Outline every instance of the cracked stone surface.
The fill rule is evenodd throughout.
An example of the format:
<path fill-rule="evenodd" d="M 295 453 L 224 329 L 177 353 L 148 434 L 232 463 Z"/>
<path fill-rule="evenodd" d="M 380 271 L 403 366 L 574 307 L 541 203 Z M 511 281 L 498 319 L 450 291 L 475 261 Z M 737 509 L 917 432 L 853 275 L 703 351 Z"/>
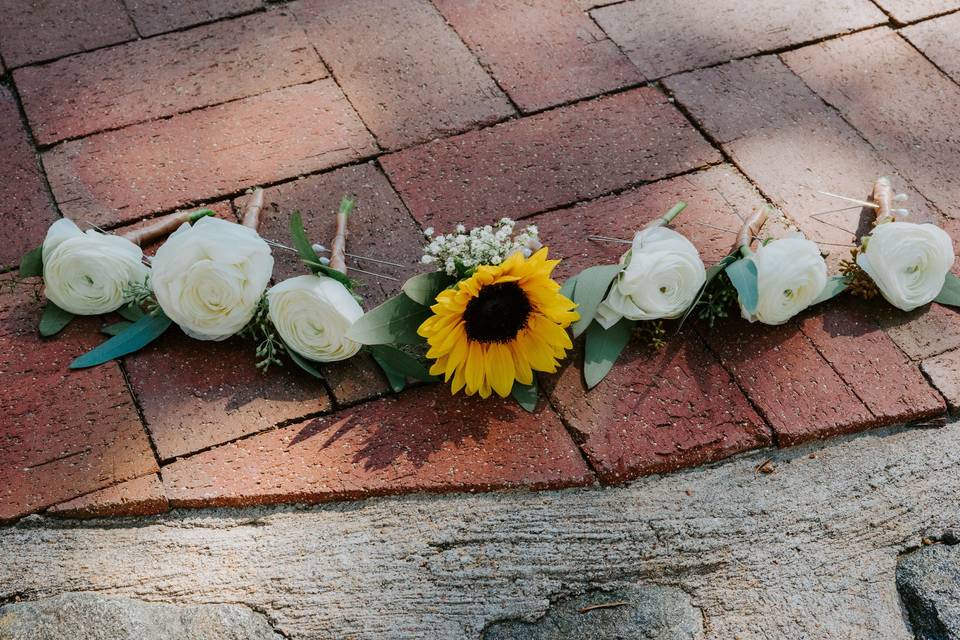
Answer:
<path fill-rule="evenodd" d="M 702 615 L 704 638 L 722 640 L 914 640 L 895 583 L 899 555 L 960 526 L 960 421 L 938 429 L 885 430 L 794 449 L 758 452 L 709 467 L 643 479 L 627 487 L 377 499 L 345 504 L 180 511 L 145 518 L 66 521 L 33 515 L 0 530 L 0 601 L 31 600 L 79 590 L 182 605 L 241 603 L 268 616 L 275 630 L 290 638 L 475 638 L 507 621 L 537 622 L 559 600 L 626 583 L 681 589 Z"/>
<path fill-rule="evenodd" d="M 903 557 L 897 568 L 896 578 L 897 586 L 906 609 L 917 640 L 951 640 L 960 637 L 960 547 L 940 544 L 926 547 Z M 956 542 L 955 536 L 951 542 Z"/>

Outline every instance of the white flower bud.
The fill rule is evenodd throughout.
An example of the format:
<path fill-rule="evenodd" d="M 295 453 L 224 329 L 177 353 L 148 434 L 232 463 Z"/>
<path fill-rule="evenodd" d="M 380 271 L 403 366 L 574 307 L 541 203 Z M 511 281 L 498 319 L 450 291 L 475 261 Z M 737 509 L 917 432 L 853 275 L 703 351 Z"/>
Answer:
<path fill-rule="evenodd" d="M 745 259 L 754 261 L 758 275 L 758 302 L 756 310 L 751 314 L 741 306 L 742 316 L 752 322 L 756 321 L 771 325 L 783 324 L 795 315 L 808 307 L 822 292 L 827 282 L 827 268 L 818 246 L 812 241 L 797 237 L 791 237 L 772 241 L 759 247 L 753 255 Z"/>
<path fill-rule="evenodd" d="M 363 315 L 363 310 L 347 289 L 337 280 L 325 276 L 303 275 L 288 279 L 272 287 L 267 293 L 270 320 L 287 347 L 307 359 L 319 362 L 332 362 L 346 359 L 356 354 L 362 345 L 347 338 L 346 334 L 351 325 Z"/>

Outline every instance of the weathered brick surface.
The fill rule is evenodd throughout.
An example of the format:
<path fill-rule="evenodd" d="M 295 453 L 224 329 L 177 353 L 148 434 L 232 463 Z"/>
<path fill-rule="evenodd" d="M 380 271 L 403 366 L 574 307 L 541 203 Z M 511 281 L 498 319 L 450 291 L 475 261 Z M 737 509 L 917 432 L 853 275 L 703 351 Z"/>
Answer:
<path fill-rule="evenodd" d="M 262 373 L 255 368 L 254 344 L 249 340 L 234 338 L 221 342 L 191 340 L 174 327 L 153 345 L 126 358 L 125 366 L 159 456 L 165 460 L 268 429 L 282 422 L 329 410 L 331 405 L 322 383 L 291 364 Z"/>
<path fill-rule="evenodd" d="M 44 154 L 43 160 L 51 186 L 64 214 L 71 217 L 84 216 L 102 225 L 131 220 L 156 211 L 171 209 L 199 200 L 216 198 L 255 184 L 283 179 L 344 163 L 375 152 L 375 144 L 333 81 L 329 79 L 292 87 L 218 106 L 205 108 L 165 120 L 149 122 L 61 144 Z"/>
<path fill-rule="evenodd" d="M 133 42 L 62 59 L 48 65 L 18 69 L 14 76 L 35 136 L 43 144 L 170 115 L 325 77 L 326 71 L 300 28 L 290 16 L 280 10 L 221 22 L 183 32 Z"/>
<path fill-rule="evenodd" d="M 513 109 L 504 95 L 431 4 L 425 0 L 301 0 L 292 7 L 318 51 L 367 125 L 385 148 L 398 148 L 499 120 L 512 114 Z"/>
<path fill-rule="evenodd" d="M 409 390 L 395 399 L 382 399 L 306 423 L 275 430 L 201 453 L 165 466 L 162 475 L 166 494 L 174 506 L 235 505 L 297 501 L 310 502 L 416 491 L 475 491 L 517 486 L 558 487 L 591 484 L 593 477 L 555 413 L 543 406 L 536 415 L 527 414 L 512 401 L 455 398 L 440 384 Z"/>
<path fill-rule="evenodd" d="M 863 402 L 880 423 L 905 423 L 943 414 L 945 410 L 943 401 L 924 379 L 917 366 L 909 361 L 877 323 L 876 304 L 866 303 L 846 295 L 809 311 L 800 323 L 801 330 L 811 339 L 817 349 Z"/>
<path fill-rule="evenodd" d="M 934 303 L 907 313 L 903 312 L 889 305 L 883 305 L 878 315 L 880 322 L 897 345 L 913 360 L 922 360 L 960 346 L 960 313 L 954 308 L 942 306 Z"/>
<path fill-rule="evenodd" d="M 261 0 L 124 0 L 127 8 L 139 32 L 144 36 L 148 36 L 254 10 L 261 6 Z"/>
<path fill-rule="evenodd" d="M 61 517 L 78 518 L 129 516 L 145 516 L 166 512 L 170 507 L 164 494 L 162 485 L 157 474 L 151 474 L 137 478 L 55 505 L 48 509 L 47 513 Z"/>
<path fill-rule="evenodd" d="M 877 3 L 897 21 L 901 23 L 911 22 L 950 11 L 960 9 L 960 1 L 956 0 L 877 0 Z"/>
<path fill-rule="evenodd" d="M 923 371 L 946 399 L 952 411 L 960 410 L 960 348 L 923 361 L 922 366 Z"/>
<path fill-rule="evenodd" d="M 459 0 L 435 0 L 435 4 L 502 87 L 523 111 L 532 111 L 598 94 L 641 81 L 641 74 L 583 11 L 571 0 L 537 0 L 525 2 L 502 0 L 491 2 L 463 2 Z"/>
<path fill-rule="evenodd" d="M 26 2 L 22 0 L 1 0 L 0 5 L 0 50 L 7 65 L 13 67 L 108 45 L 136 38 L 137 34 L 120 0 L 73 0 L 69 2 Z"/>
<path fill-rule="evenodd" d="M 14 98 L 6 87 L 0 86 L 0 218 L 4 226 L 4 238 L 0 245 L 0 269 L 17 265 L 23 254 L 41 243 L 50 224 L 56 220 L 57 214 L 42 178 L 35 153 L 20 118 L 20 114 Z"/>
<path fill-rule="evenodd" d="M 867 0 L 837 0 L 829 3 L 816 0 L 797 0 L 775 3 L 753 3 L 740 0 L 715 0 L 705 3 L 698 0 L 631 0 L 626 2 L 596 9 L 590 13 L 609 36 L 624 49 L 636 66 L 649 78 L 658 78 L 682 71 L 779 48 L 885 22 L 887 17 Z"/>
<path fill-rule="evenodd" d="M 643 181 L 653 180 L 718 161 L 719 156 L 661 93 L 651 88 L 642 88 L 589 101 L 423 145 L 381 158 L 381 163 L 410 210 L 422 225 L 432 225 L 442 232 L 461 222 L 467 225 L 488 223 L 506 215 L 516 218 L 596 196 Z"/>
<path fill-rule="evenodd" d="M 40 340 L 37 330 L 43 304 L 34 297 L 34 285 L 25 281 L 14 288 L 8 275 L 0 284 L 0 406 L 0 521 L 14 518 L 117 482 L 156 471 L 157 467 L 148 439 L 117 364 L 111 363 L 92 369 L 73 371 L 67 369 L 69 362 L 99 342 L 98 321 L 91 319 L 76 320 L 54 339 Z"/>
<path fill-rule="evenodd" d="M 948 15 L 918 23 L 900 30 L 899 34 L 907 39 L 942 70 L 951 76 L 955 81 L 960 82 L 960 43 L 954 35 L 960 30 L 960 13 L 953 13 Z M 956 5 L 960 9 L 960 1 Z"/>
<path fill-rule="evenodd" d="M 828 255 L 828 262 L 834 270 L 840 260 L 850 256 L 845 246 L 852 245 L 855 235 L 869 230 L 873 214 L 871 210 L 844 209 L 849 203 L 817 193 L 824 191 L 860 198 L 868 197 L 874 182 L 879 175 L 891 175 L 899 189 L 910 194 L 910 206 L 917 220 L 938 219 L 939 214 L 897 174 L 896 169 L 887 162 L 777 58 L 772 56 L 736 62 L 671 78 L 664 83 L 719 142 L 745 172 L 799 227 L 810 238 L 819 242 Z"/>
<path fill-rule="evenodd" d="M 554 405 L 581 441 L 581 447 L 604 483 L 624 482 L 645 474 L 665 472 L 727 457 L 741 451 L 771 444 L 770 432 L 727 373 L 691 330 L 687 329 L 684 334 L 672 337 L 664 348 L 654 351 L 635 340 L 630 343 L 608 376 L 589 393 L 585 391 L 579 357 L 561 372 L 552 391 Z"/>
<path fill-rule="evenodd" d="M 892 30 L 881 28 L 801 49 L 784 55 L 785 62 L 809 85 L 828 102 L 836 107 L 878 150 L 934 204 L 948 216 L 959 217 L 956 204 L 960 198 L 960 181 L 956 169 L 960 162 L 960 145 L 956 144 L 956 124 L 960 119 L 960 87 L 941 73 L 917 51 Z"/>
<path fill-rule="evenodd" d="M 260 231 L 263 237 L 290 246 L 289 219 L 294 210 L 301 213 L 307 235 L 312 241 L 329 247 L 335 230 L 335 213 L 342 197 L 348 195 L 355 199 L 355 207 L 350 217 L 347 252 L 405 265 L 403 268 L 350 258 L 347 265 L 397 278 L 393 281 L 350 271 L 350 275 L 363 285 L 357 289 L 364 299 L 363 308 L 370 310 L 398 291 L 403 281 L 424 270 L 419 262 L 423 237 L 412 218 L 384 175 L 371 163 L 348 167 L 270 188 L 265 192 Z M 322 365 L 322 370 L 338 403 L 349 404 L 385 393 L 388 386 L 373 361 L 366 356 L 344 362 Z M 295 253 L 275 248 L 274 279 L 279 280 L 306 273 L 306 269 Z M 237 200 L 238 212 L 243 210 L 247 198 Z"/>

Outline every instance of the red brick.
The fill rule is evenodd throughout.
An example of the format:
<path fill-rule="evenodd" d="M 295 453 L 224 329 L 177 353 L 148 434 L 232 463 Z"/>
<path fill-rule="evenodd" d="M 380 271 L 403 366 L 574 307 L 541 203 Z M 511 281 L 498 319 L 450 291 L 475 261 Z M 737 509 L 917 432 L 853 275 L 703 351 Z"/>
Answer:
<path fill-rule="evenodd" d="M 313 43 L 356 109 L 384 147 L 394 149 L 497 121 L 514 113 L 506 98 L 431 4 L 425 0 L 303 0 L 291 6 Z"/>
<path fill-rule="evenodd" d="M 682 71 L 776 49 L 885 22 L 886 18 L 869 0 L 837 0 L 827 3 L 816 0 L 794 0 L 777 3 L 744 2 L 740 0 L 715 0 L 705 3 L 698 0 L 633 0 L 591 11 L 593 18 L 624 51 L 647 78 L 658 78 Z"/>
<path fill-rule="evenodd" d="M 868 409 L 793 323 L 782 326 L 748 324 L 740 317 L 733 317 L 711 328 L 704 326 L 699 327 L 707 342 L 774 430 L 780 446 L 790 446 L 806 441 L 861 430 L 878 424 Z"/>
<path fill-rule="evenodd" d="M 121 483 L 53 506 L 46 512 L 60 517 L 79 518 L 91 518 L 125 516 L 145 516 L 166 512 L 170 507 L 164 494 L 162 485 L 157 474 L 150 474 Z"/>
<path fill-rule="evenodd" d="M 532 111 L 591 96 L 642 81 L 641 74 L 583 11 L 571 0 L 536 0 L 524 2 L 513 0 L 499 0 L 495 2 L 463 2 L 459 0 L 434 0 L 435 4 L 502 87 L 523 111 Z"/>
<path fill-rule="evenodd" d="M 240 338 L 233 338 L 223 342 L 197 341 L 186 337 L 175 327 L 145 350 L 126 358 L 125 365 L 133 388 L 160 458 L 166 460 L 267 429 L 286 421 L 329 410 L 331 405 L 321 382 L 289 363 L 282 368 L 272 367 L 266 375 L 255 369 L 254 342 Z"/>
<path fill-rule="evenodd" d="M 77 319 L 54 339 L 40 340 L 37 329 L 43 303 L 35 298 L 33 284 L 25 281 L 14 287 L 9 276 L 0 282 L 0 379 L 4 380 L 0 397 L 0 521 L 12 519 L 117 482 L 156 471 L 157 464 L 118 365 L 114 362 L 92 369 L 70 371 L 67 367 L 71 360 L 97 344 L 99 323 L 96 319 Z"/>
<path fill-rule="evenodd" d="M 892 175 L 898 188 L 911 195 L 910 206 L 917 220 L 938 219 L 940 215 L 834 111 L 827 106 L 775 56 L 736 62 L 667 79 L 665 84 L 717 140 L 758 187 L 797 224 L 802 231 L 829 253 L 828 262 L 832 267 L 850 254 L 844 245 L 852 245 L 855 232 L 866 232 L 872 223 L 873 211 L 857 209 L 835 211 L 849 203 L 817 193 L 824 191 L 860 198 L 866 198 L 879 175 Z"/>
<path fill-rule="evenodd" d="M 960 3 L 956 0 L 877 0 L 877 4 L 890 14 L 897 22 L 902 23 L 912 22 L 923 18 L 940 14 L 960 8 Z"/>
<path fill-rule="evenodd" d="M 144 36 L 148 36 L 243 13 L 257 9 L 261 6 L 260 0 L 124 0 L 127 8 L 139 32 Z"/>
<path fill-rule="evenodd" d="M 117 43 L 136 38 L 137 34 L 120 0 L 73 0 L 69 2 L 32 2 L 21 0 L 1 0 L 0 9 L 3 19 L 0 23 L 0 50 L 7 65 L 13 67 Z"/>
<path fill-rule="evenodd" d="M 742 451 L 771 444 L 770 431 L 713 355 L 706 351 L 699 338 L 688 329 L 684 334 L 672 337 L 664 348 L 654 352 L 633 339 L 605 380 L 591 391 L 585 391 L 579 357 L 562 371 L 552 391 L 554 406 L 580 439 L 582 448 L 604 483 L 624 482 L 645 474 L 665 472 L 721 459 Z"/>
<path fill-rule="evenodd" d="M 18 265 L 23 254 L 39 245 L 43 240 L 47 229 L 58 217 L 40 172 L 36 155 L 27 133 L 21 122 L 19 110 L 14 98 L 6 88 L 0 85 L 0 218 L 4 224 L 4 240 L 0 245 L 0 269 Z"/>
<path fill-rule="evenodd" d="M 488 223 L 506 215 L 516 218 L 593 197 L 643 181 L 661 178 L 720 160 L 719 154 L 713 150 L 675 108 L 654 88 L 642 88 L 581 103 L 413 148 L 381 158 L 381 163 L 410 210 L 422 225 L 432 225 L 444 231 L 461 222 L 468 225 Z"/>
<path fill-rule="evenodd" d="M 112 224 L 232 193 L 254 184 L 276 181 L 350 161 L 375 152 L 375 144 L 333 81 L 329 79 L 310 84 L 299 85 L 230 103 L 186 113 L 167 120 L 149 122 L 61 144 L 42 156 L 51 186 L 65 216 L 89 218 L 101 224 Z"/>
<path fill-rule="evenodd" d="M 954 350 L 926 360 L 922 364 L 923 371 L 946 399 L 952 411 L 960 410 L 960 349 Z"/>
<path fill-rule="evenodd" d="M 242 505 L 281 502 L 313 502 L 419 491 L 479 491 L 518 486 L 554 488 L 590 484 L 593 477 L 555 413 L 545 406 L 535 415 L 527 414 L 513 402 L 449 396 L 449 390 L 439 384 L 406 391 L 396 399 L 382 399 L 315 420 L 275 430 L 207 451 L 164 467 L 162 473 L 165 491 L 173 506 Z"/>
<path fill-rule="evenodd" d="M 876 319 L 876 306 L 847 296 L 843 296 L 810 311 L 800 323 L 801 329 L 811 340 L 819 352 L 864 403 L 878 421 L 891 424 L 911 422 L 943 414 L 945 410 L 944 402 L 926 381 L 916 365 L 910 362 L 882 329 Z"/>
<path fill-rule="evenodd" d="M 908 40 L 943 71 L 951 76 L 955 81 L 960 82 L 960 44 L 954 35 L 960 30 L 960 13 L 954 13 L 938 18 L 929 20 L 901 29 L 899 33 Z M 955 2 L 956 6 L 960 9 L 960 2 Z"/>
<path fill-rule="evenodd" d="M 921 360 L 960 346 L 960 313 L 955 309 L 934 303 L 908 313 L 903 312 L 889 305 L 880 305 L 878 316 L 881 323 L 895 343 L 912 359 Z"/>
<path fill-rule="evenodd" d="M 260 231 L 263 237 L 290 246 L 289 219 L 294 210 L 301 213 L 310 241 L 329 246 L 335 230 L 335 212 L 342 197 L 349 194 L 357 203 L 350 217 L 348 252 L 406 265 L 402 268 L 352 258 L 348 263 L 365 270 L 394 277 L 396 282 L 355 272 L 350 275 L 363 285 L 357 290 L 364 297 L 363 308 L 370 310 L 398 291 L 404 280 L 424 270 L 419 264 L 423 236 L 385 176 L 371 163 L 344 168 L 266 189 Z M 371 359 L 363 356 L 345 362 L 325 364 L 321 368 L 338 404 L 350 404 L 388 392 L 388 385 Z M 279 280 L 306 273 L 306 269 L 295 253 L 275 249 L 274 278 Z M 236 201 L 238 212 L 244 209 L 246 197 Z"/>
<path fill-rule="evenodd" d="M 43 144 L 170 115 L 325 77 L 326 71 L 299 27 L 289 15 L 275 11 L 222 22 L 178 33 L 138 41 L 65 58 L 51 64 L 18 69 L 14 76 L 35 136 Z"/>
<path fill-rule="evenodd" d="M 947 215 L 957 217 L 956 204 L 960 197 L 960 181 L 956 177 L 956 168 L 960 162 L 960 146 L 944 142 L 953 139 L 960 116 L 960 87 L 945 76 L 895 32 L 884 27 L 783 54 L 784 61 L 815 91 L 840 111 L 847 120 L 935 205 Z"/>

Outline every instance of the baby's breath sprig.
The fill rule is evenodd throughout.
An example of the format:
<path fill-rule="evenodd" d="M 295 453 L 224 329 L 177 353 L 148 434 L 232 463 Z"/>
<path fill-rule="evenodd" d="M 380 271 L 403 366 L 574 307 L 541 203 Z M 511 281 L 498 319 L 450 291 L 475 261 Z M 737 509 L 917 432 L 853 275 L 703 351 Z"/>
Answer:
<path fill-rule="evenodd" d="M 269 316 L 269 307 L 265 294 L 259 302 L 254 315 L 248 324 L 240 331 L 240 335 L 257 343 L 255 354 L 258 359 L 255 367 L 265 374 L 271 365 L 284 366 L 279 356 L 286 351 L 284 344 L 277 334 Z"/>
<path fill-rule="evenodd" d="M 452 277 L 459 278 L 469 277 L 479 265 L 500 265 L 510 254 L 520 251 L 526 258 L 542 247 L 536 225 L 529 225 L 514 236 L 516 222 L 509 218 L 502 218 L 495 227 L 491 225 L 473 228 L 468 232 L 465 226 L 461 224 L 457 225 L 454 233 L 443 235 L 435 235 L 432 227 L 425 229 L 424 234 L 430 241 L 421 260 L 423 264 L 437 264 L 437 269 Z"/>
<path fill-rule="evenodd" d="M 860 251 L 860 247 L 855 247 L 851 249 L 851 258 L 842 260 L 839 267 L 840 273 L 848 278 L 847 289 L 851 294 L 867 300 L 871 299 L 880 293 L 874 281 L 870 277 L 857 263 L 857 257 Z"/>
<path fill-rule="evenodd" d="M 152 316 L 160 315 L 161 311 L 158 301 L 149 284 L 149 278 L 144 278 L 143 283 L 133 282 L 129 283 L 124 290 L 124 297 L 132 304 L 143 309 Z"/>
<path fill-rule="evenodd" d="M 735 304 L 738 298 L 736 290 L 726 273 L 721 273 L 710 282 L 710 283 L 697 305 L 700 309 L 698 315 L 700 319 L 706 321 L 712 329 L 719 319 L 728 317 L 730 308 Z"/>

